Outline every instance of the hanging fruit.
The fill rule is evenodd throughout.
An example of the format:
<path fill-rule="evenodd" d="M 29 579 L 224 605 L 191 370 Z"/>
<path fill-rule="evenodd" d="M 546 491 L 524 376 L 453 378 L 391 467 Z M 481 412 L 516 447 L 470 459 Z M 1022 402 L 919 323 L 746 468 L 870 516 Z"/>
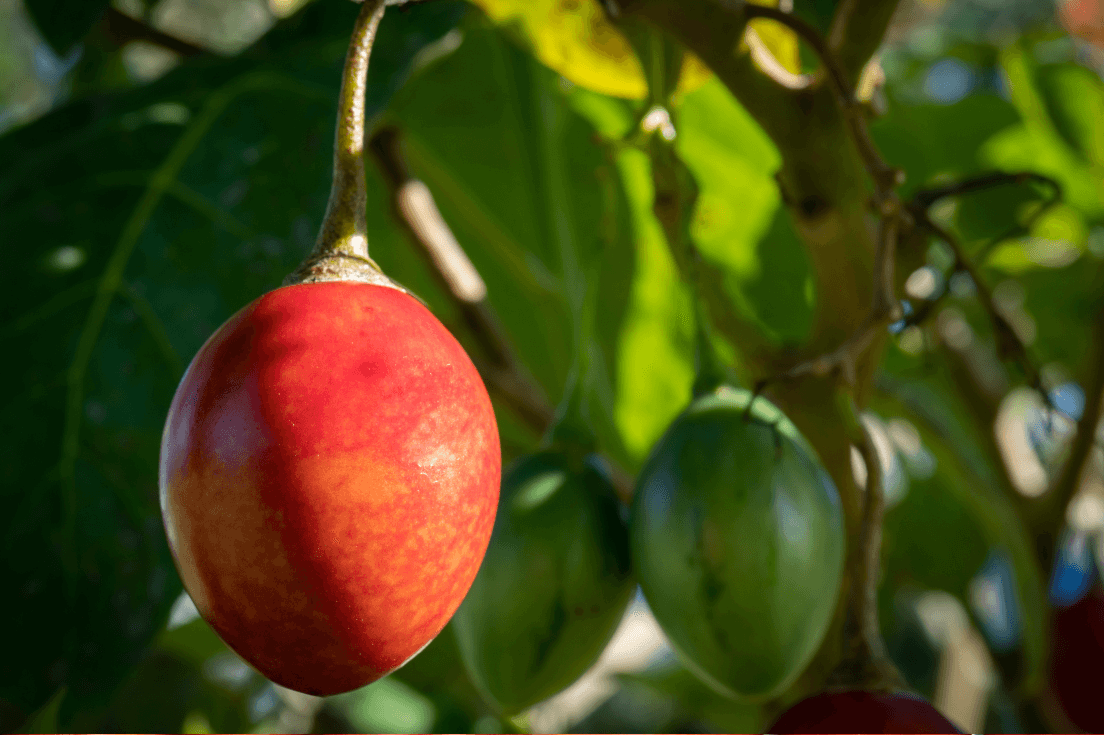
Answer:
<path fill-rule="evenodd" d="M 836 606 L 842 574 L 844 544 L 843 521 L 836 488 L 794 426 L 763 398 L 752 399 L 749 392 L 723 388 L 698 398 L 658 442 L 638 479 L 631 512 L 630 533 L 634 566 L 653 613 L 689 669 L 718 690 L 733 696 L 761 698 L 779 693 L 798 676 L 820 645 Z"/>
<path fill-rule="evenodd" d="M 1073 604 L 1053 612 L 1051 644 L 1051 683 L 1055 696 L 1069 720 L 1079 728 L 1087 732 L 1104 732 L 1104 709 L 1099 702 L 1104 691 L 1104 593 L 1097 586 Z"/>
<path fill-rule="evenodd" d="M 821 693 L 803 700 L 789 709 L 766 731 L 780 735 L 791 733 L 957 733 L 962 732 L 922 697 L 903 692 L 888 693 L 854 690 Z"/>
<path fill-rule="evenodd" d="M 364 96 L 369 51 L 384 8 L 384 0 L 369 0 L 360 11 L 346 61 L 336 134 L 334 178 L 329 205 L 314 251 L 285 285 L 261 296 L 229 319 L 198 351 L 177 389 L 164 429 L 160 463 L 160 502 L 170 545 L 182 580 L 201 614 L 231 648 L 273 682 L 303 692 L 324 696 L 358 688 L 387 674 L 414 656 L 442 630 L 471 584 L 487 546 L 495 517 L 501 461 L 495 415 L 480 376 L 462 347 L 422 303 L 381 273 L 367 252 L 363 161 Z"/>
<path fill-rule="evenodd" d="M 581 676 L 596 660 L 612 636 L 635 589 L 630 566 L 627 532 L 610 479 L 598 457 L 589 454 L 581 463 L 562 452 L 550 450 L 525 457 L 504 474 L 500 507 L 488 552 L 471 591 L 453 619 L 465 666 L 479 689 L 505 713 L 516 713 L 561 691 Z"/>

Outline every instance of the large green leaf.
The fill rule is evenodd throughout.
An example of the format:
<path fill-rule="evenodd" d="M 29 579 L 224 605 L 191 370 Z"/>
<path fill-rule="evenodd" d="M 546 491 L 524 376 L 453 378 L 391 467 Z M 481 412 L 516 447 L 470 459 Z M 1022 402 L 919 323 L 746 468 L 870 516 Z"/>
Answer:
<path fill-rule="evenodd" d="M 567 86 L 493 29 L 485 19 L 474 15 L 466 25 L 459 50 L 421 75 L 397 96 L 390 112 L 404 131 L 411 169 L 432 189 L 443 215 L 488 284 L 489 297 L 521 357 L 554 402 L 561 396 L 573 358 L 572 306 L 581 286 L 575 259 L 600 258 L 596 346 L 591 357 L 590 392 L 591 417 L 603 447 L 622 459 L 620 437 L 610 420 L 621 377 L 617 370 L 618 346 L 627 303 L 634 256 L 626 201 L 612 162 L 595 139 L 593 126 L 569 106 Z M 381 255 L 381 265 L 390 270 L 386 255 Z"/>
<path fill-rule="evenodd" d="M 668 425 L 690 400 L 690 387 L 693 380 L 693 311 L 688 290 L 682 282 L 668 248 L 661 226 L 652 212 L 653 186 L 650 161 L 644 151 L 634 148 L 620 148 L 616 155 L 617 170 L 627 196 L 632 219 L 632 234 L 636 256 L 632 277 L 630 301 L 618 347 L 617 367 L 618 381 L 614 419 L 635 464 L 639 464 Z M 571 96 L 572 105 L 590 120 L 601 135 L 611 141 L 618 141 L 629 132 L 635 116 L 627 105 L 577 88 Z"/>
<path fill-rule="evenodd" d="M 1059 85 L 1079 88 L 1079 101 L 1075 104 L 1063 99 L 1060 105 L 1056 102 L 1059 97 L 1052 93 L 1048 98 L 1040 88 L 1038 66 L 1022 45 L 1007 48 L 1002 56 L 1003 69 L 1008 78 L 1013 102 L 1020 114 L 1023 123 L 1006 129 L 986 142 L 980 152 L 990 163 L 1009 170 L 1020 169 L 1032 170 L 1052 176 L 1063 184 L 1065 199 L 1094 220 L 1104 216 L 1104 164 L 1087 157 L 1097 155 L 1104 122 L 1093 118 L 1093 111 L 1101 105 L 1100 85 L 1088 81 L 1078 73 L 1066 74 L 1051 68 L 1046 75 L 1048 86 L 1052 90 Z"/>
<path fill-rule="evenodd" d="M 344 50 L 357 8 L 350 3 L 316 3 L 240 59 L 196 59 L 152 86 L 108 99 L 76 102 L 0 140 L 0 196 L 9 283 L 0 302 L 0 321 L 11 356 L 3 365 L 5 424 L 14 428 L 2 447 L 4 586 L 10 593 L 3 630 L 5 656 L 19 665 L 3 669 L 0 697 L 14 724 L 66 685 L 59 721 L 65 728 L 75 712 L 100 708 L 157 632 L 180 588 L 163 535 L 157 500 L 158 447 L 164 416 L 183 367 L 211 332 L 233 312 L 281 281 L 310 248 L 324 209 L 329 185 L 334 108 Z M 406 75 L 415 52 L 453 26 L 464 6 L 446 2 L 394 13 L 383 21 L 372 66 L 369 112 L 378 111 Z"/>
<path fill-rule="evenodd" d="M 676 149 L 698 182 L 700 193 L 690 235 L 704 257 L 724 267 L 727 273 L 727 290 L 735 305 L 779 342 L 800 342 L 806 337 L 812 323 L 812 299 L 810 271 L 806 253 L 783 206 L 774 175 L 782 160 L 768 137 L 718 79 L 713 79 L 699 89 L 684 96 L 678 106 Z"/>

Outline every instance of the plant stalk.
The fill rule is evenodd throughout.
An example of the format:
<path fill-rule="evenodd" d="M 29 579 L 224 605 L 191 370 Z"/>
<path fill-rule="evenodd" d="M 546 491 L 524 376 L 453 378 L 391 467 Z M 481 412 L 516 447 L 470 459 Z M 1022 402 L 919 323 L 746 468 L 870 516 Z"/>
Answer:
<path fill-rule="evenodd" d="M 385 276 L 368 254 L 366 211 L 367 196 L 364 163 L 365 105 L 369 57 L 379 24 L 384 14 L 386 0 L 364 0 L 355 24 L 345 62 L 339 98 L 334 150 L 333 180 L 326 211 L 314 248 L 300 267 L 285 280 L 285 285 L 307 283 L 349 280 L 401 288 Z"/>

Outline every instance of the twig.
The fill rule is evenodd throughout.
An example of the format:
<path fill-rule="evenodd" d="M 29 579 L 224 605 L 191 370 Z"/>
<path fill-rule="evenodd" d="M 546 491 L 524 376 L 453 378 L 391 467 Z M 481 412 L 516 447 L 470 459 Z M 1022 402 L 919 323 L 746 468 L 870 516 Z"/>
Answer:
<path fill-rule="evenodd" d="M 1046 390 L 1042 383 L 1040 372 L 1031 359 L 1027 348 L 1015 330 L 998 309 L 993 299 L 992 294 L 977 268 L 966 255 L 961 244 L 953 234 L 933 221 L 925 210 L 919 207 L 911 207 L 913 216 L 918 226 L 925 228 L 945 243 L 951 250 L 955 260 L 954 270 L 965 272 L 973 282 L 979 298 L 989 317 L 997 342 L 998 357 L 1015 360 L 1024 373 L 1029 385 L 1041 393 L 1049 405 L 1050 400 Z"/>
<path fill-rule="evenodd" d="M 857 549 L 857 561 L 849 565 L 850 579 L 844 653 L 840 662 L 829 678 L 829 685 L 870 688 L 897 688 L 903 684 L 903 680 L 888 656 L 880 633 L 877 603 L 877 591 L 880 562 L 882 526 L 885 504 L 881 463 L 869 429 L 861 420 L 862 438 L 857 447 L 867 471 Z"/>
<path fill-rule="evenodd" d="M 518 358 L 501 323 L 487 299 L 487 289 L 480 275 L 442 217 L 428 188 L 411 174 L 401 150 L 401 132 L 393 126 L 384 126 L 374 133 L 369 142 L 369 148 L 390 189 L 393 213 L 458 311 L 487 359 L 473 359 L 491 392 L 506 404 L 535 434 L 542 435 L 556 421 L 555 407 L 550 404 L 543 390 Z M 628 503 L 632 497 L 633 478 L 607 457 L 614 486 L 622 501 Z"/>
<path fill-rule="evenodd" d="M 1043 534 L 1037 533 L 1037 547 L 1044 572 L 1052 568 L 1058 531 L 1063 522 L 1067 507 L 1080 488 L 1081 480 L 1096 444 L 1096 432 L 1101 419 L 1104 393 L 1104 309 L 1097 316 L 1092 335 L 1092 358 L 1089 364 L 1088 381 L 1083 412 L 1076 425 L 1076 432 L 1068 459 L 1050 487 L 1040 498 L 1042 505 L 1040 519 L 1036 526 Z"/>
<path fill-rule="evenodd" d="M 207 52 L 203 47 L 176 37 L 155 28 L 114 8 L 107 8 L 103 22 L 105 32 L 109 40 L 119 48 L 133 41 L 146 41 L 187 57 L 199 55 Z"/>
<path fill-rule="evenodd" d="M 1030 182 L 1046 185 L 1052 189 L 1055 199 L 1061 199 L 1062 188 L 1059 182 L 1049 177 L 1030 171 L 1021 172 L 993 172 L 954 182 L 944 186 L 921 190 L 912 197 L 917 206 L 927 209 L 940 200 L 948 197 L 964 195 L 1005 185 L 1021 184 Z"/>
<path fill-rule="evenodd" d="M 1032 172 L 1018 172 L 1014 173 L 994 172 L 951 183 L 947 185 L 917 192 L 908 208 L 913 212 L 922 211 L 926 215 L 918 220 L 924 226 L 931 221 L 927 211 L 937 202 L 947 197 L 964 195 L 1004 185 L 1031 182 L 1047 185 L 1052 189 L 1052 194 L 1021 224 L 1017 224 L 990 239 L 979 249 L 978 260 L 982 261 L 994 247 L 1023 230 L 1029 230 L 1043 214 L 1062 199 L 1062 188 L 1060 183 L 1048 177 Z M 943 291 L 933 299 L 928 299 L 914 312 L 905 318 L 906 326 L 917 325 L 925 321 L 947 295 L 948 290 L 945 286 Z M 948 281 L 950 276 L 962 269 L 962 264 L 966 259 L 956 254 L 956 258 L 949 271 L 944 274 L 944 281 Z M 952 243 L 947 245 L 954 248 Z"/>

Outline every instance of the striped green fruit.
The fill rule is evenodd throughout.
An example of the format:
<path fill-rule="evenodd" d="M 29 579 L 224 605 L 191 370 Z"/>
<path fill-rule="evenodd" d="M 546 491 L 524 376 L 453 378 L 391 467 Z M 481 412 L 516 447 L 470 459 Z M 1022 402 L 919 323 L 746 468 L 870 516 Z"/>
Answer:
<path fill-rule="evenodd" d="M 545 452 L 522 458 L 503 476 L 499 507 L 489 547 L 475 582 L 452 621 L 466 670 L 485 697 L 505 713 L 516 713 L 568 687 L 593 664 L 611 638 L 635 590 L 630 561 L 627 529 L 609 478 L 594 455 L 575 463 L 561 453 Z"/>
<path fill-rule="evenodd" d="M 770 402 L 758 397 L 748 413 L 749 392 L 725 388 L 698 399 L 672 424 L 656 446 L 639 476 L 631 510 L 630 533 L 633 562 L 645 598 L 679 656 L 691 671 L 721 693 L 740 698 L 765 698 L 780 693 L 799 676 L 820 645 L 835 608 L 843 573 L 844 525 L 837 489 L 798 430 Z"/>

